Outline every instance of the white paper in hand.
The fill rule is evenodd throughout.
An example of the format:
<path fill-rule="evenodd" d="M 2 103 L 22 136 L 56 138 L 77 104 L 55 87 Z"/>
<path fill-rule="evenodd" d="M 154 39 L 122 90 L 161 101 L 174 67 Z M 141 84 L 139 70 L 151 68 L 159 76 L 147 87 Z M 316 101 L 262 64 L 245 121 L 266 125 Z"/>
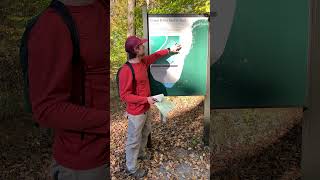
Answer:
<path fill-rule="evenodd" d="M 156 102 L 155 104 L 156 106 L 164 117 L 167 117 L 169 112 L 173 109 L 175 105 L 171 102 L 166 100 L 167 99 L 164 99 L 160 102 Z"/>
<path fill-rule="evenodd" d="M 157 94 L 159 95 L 151 96 L 156 99 L 157 99 L 158 102 L 160 102 L 164 99 L 164 95 L 162 94 Z"/>

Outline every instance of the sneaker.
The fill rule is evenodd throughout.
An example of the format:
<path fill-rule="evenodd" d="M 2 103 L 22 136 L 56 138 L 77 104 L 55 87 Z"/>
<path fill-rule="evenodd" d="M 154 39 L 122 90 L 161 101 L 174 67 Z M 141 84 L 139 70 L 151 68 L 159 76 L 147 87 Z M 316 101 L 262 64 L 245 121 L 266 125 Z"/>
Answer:
<path fill-rule="evenodd" d="M 146 155 L 138 157 L 139 160 L 151 160 L 152 158 L 152 156 L 148 153 L 146 153 Z"/>
<path fill-rule="evenodd" d="M 129 176 L 131 176 L 135 178 L 142 178 L 147 175 L 147 171 L 143 169 L 140 168 L 136 170 L 137 171 L 133 173 L 129 172 L 126 168 L 126 172 L 127 172 Z"/>

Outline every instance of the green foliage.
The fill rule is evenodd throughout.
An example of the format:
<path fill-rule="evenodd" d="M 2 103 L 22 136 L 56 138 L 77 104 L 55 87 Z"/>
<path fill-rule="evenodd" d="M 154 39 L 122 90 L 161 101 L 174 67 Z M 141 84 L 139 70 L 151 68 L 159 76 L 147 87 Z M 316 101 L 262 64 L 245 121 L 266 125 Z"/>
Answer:
<path fill-rule="evenodd" d="M 11 91 L 14 89 L 20 89 L 21 79 L 19 59 L 18 60 L 20 39 L 25 28 L 27 21 L 39 13 L 48 6 L 50 0 L 19 0 L 21 1 L 13 0 L 5 0 L 0 3 L 0 15 L 1 19 L 0 32 L 0 61 L 1 59 L 0 68 L 1 73 L 0 78 L 2 81 L 2 85 L 0 91 Z"/>
<path fill-rule="evenodd" d="M 139 4 L 138 4 L 135 9 L 135 19 L 136 31 L 136 35 L 140 37 L 144 36 L 143 35 L 143 24 L 142 13 L 142 9 L 143 5 L 146 5 L 143 3 Z"/>
<path fill-rule="evenodd" d="M 110 25 L 111 25 L 110 30 L 111 34 L 110 41 L 111 39 L 110 45 L 110 49 L 111 71 L 112 73 L 116 72 L 119 67 L 126 59 L 126 55 L 124 49 L 124 45 L 127 33 L 127 0 L 117 0 L 116 2 L 112 4 L 111 13 L 111 21 Z"/>
<path fill-rule="evenodd" d="M 160 0 L 162 1 L 157 1 L 153 4 L 151 10 L 150 8 L 150 13 L 159 14 L 164 14 L 183 13 L 194 13 L 199 14 L 208 13 L 210 10 L 210 1 L 208 0 Z"/>

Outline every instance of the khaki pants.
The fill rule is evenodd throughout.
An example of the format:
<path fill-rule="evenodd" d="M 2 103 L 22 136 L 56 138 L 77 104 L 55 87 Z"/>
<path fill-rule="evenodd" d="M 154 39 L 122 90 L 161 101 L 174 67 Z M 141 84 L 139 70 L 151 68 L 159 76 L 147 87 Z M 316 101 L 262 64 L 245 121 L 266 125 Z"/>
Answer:
<path fill-rule="evenodd" d="M 53 163 L 51 171 L 51 176 L 53 180 L 110 180 L 110 168 L 107 164 L 93 169 L 85 170 L 75 170 L 64 167 L 60 165 L 54 160 L 53 159 Z"/>
<path fill-rule="evenodd" d="M 128 130 L 127 134 L 126 153 L 126 163 L 127 169 L 129 172 L 134 173 L 137 169 L 137 161 L 138 157 L 146 155 L 145 154 L 145 149 L 148 139 L 148 137 L 151 131 L 151 123 L 149 119 L 148 121 L 148 114 L 147 112 L 139 115 L 134 115 L 128 114 Z"/>

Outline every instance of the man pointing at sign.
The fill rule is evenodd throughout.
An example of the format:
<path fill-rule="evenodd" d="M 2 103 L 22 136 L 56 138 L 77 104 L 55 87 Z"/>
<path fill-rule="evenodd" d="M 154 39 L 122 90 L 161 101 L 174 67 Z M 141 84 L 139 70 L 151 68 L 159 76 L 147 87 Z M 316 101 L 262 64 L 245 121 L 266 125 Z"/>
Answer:
<path fill-rule="evenodd" d="M 143 44 L 148 41 L 146 39 L 142 39 L 135 36 L 131 36 L 127 38 L 125 45 L 125 49 L 129 57 L 128 64 L 124 65 L 119 73 L 119 89 L 120 99 L 126 103 L 126 109 L 128 121 L 128 130 L 126 148 L 126 169 L 128 174 L 140 179 L 147 174 L 146 170 L 137 168 L 137 159 L 150 159 L 150 155 L 146 154 L 145 149 L 149 135 L 151 131 L 151 123 L 148 119 L 148 111 L 150 107 L 150 104 L 154 104 L 157 101 L 151 97 L 150 86 L 148 76 L 148 67 L 160 58 L 171 53 L 177 53 L 181 49 L 181 45 L 174 45 L 173 47 L 158 51 L 148 56 L 145 56 L 145 48 Z M 134 73 L 134 78 L 131 69 L 132 66 Z"/>

